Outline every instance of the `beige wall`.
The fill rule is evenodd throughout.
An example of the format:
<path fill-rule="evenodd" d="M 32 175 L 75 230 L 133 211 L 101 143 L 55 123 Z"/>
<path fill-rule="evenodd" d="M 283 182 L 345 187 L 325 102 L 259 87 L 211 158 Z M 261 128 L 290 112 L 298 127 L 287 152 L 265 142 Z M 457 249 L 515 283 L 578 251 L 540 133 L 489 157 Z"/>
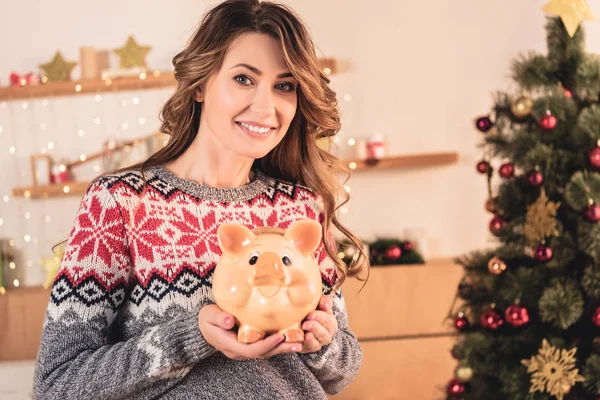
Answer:
<path fill-rule="evenodd" d="M 478 135 L 473 126 L 473 118 L 489 109 L 493 89 L 514 90 L 508 79 L 510 61 L 518 52 L 529 50 L 545 51 L 544 13 L 539 9 L 545 1 L 405 1 L 292 0 L 284 2 L 295 8 L 309 25 L 321 54 L 350 62 L 350 70 L 332 77 L 332 83 L 339 95 L 343 121 L 342 143 L 351 138 L 382 131 L 387 137 L 389 154 L 454 150 L 460 153 L 460 164 L 423 170 L 395 170 L 357 174 L 350 182 L 353 199 L 343 219 L 364 238 L 401 234 L 406 228 L 424 231 L 428 257 L 447 257 L 486 245 L 490 239 L 487 228 L 489 217 L 484 211 L 485 183 L 474 171 L 474 165 L 480 156 L 475 147 Z M 29 155 L 54 141 L 54 155 L 72 158 L 80 153 L 97 151 L 107 135 L 114 133 L 119 137 L 133 137 L 157 127 L 156 112 L 169 94 L 168 89 L 141 93 L 106 96 L 100 109 L 91 98 L 55 100 L 45 109 L 39 100 L 24 111 L 18 102 L 0 109 L 0 188 L 0 236 L 14 238 L 32 264 L 28 269 L 27 284 L 38 284 L 43 278 L 38 258 L 49 256 L 49 246 L 68 235 L 78 203 L 77 199 L 35 202 L 11 198 L 7 204 L 2 199 L 12 186 L 30 184 Z M 101 48 L 115 48 L 122 45 L 129 34 L 134 34 L 140 43 L 154 46 L 147 60 L 151 68 L 169 69 L 171 58 L 183 45 L 204 11 L 212 2 L 195 0 L 151 1 L 131 0 L 127 1 L 107 0 L 95 3 L 67 0 L 51 3 L 33 0 L 14 1 L 0 0 L 1 47 L 0 84 L 5 85 L 11 71 L 26 72 L 49 60 L 59 47 L 68 59 L 77 59 L 79 46 L 91 45 Z M 600 22 L 586 22 L 588 51 L 600 52 Z M 97 113 L 102 113 L 103 126 L 95 126 L 92 121 Z M 136 109 L 131 104 L 131 98 L 137 94 L 143 99 Z M 600 0 L 589 0 L 590 6 L 600 14 Z M 148 119 L 145 126 L 135 125 L 139 115 Z M 127 132 L 120 129 L 122 121 L 132 121 Z M 78 128 L 87 131 L 84 139 L 76 136 Z M 12 157 L 7 150 L 13 144 L 18 152 Z M 27 233 L 34 239 L 28 244 L 22 239 Z M 44 132 L 39 129 L 41 121 L 50 126 Z M 129 102 L 127 107 L 120 108 L 121 99 Z M 44 222 L 45 215 L 51 217 L 51 223 Z M 24 213 L 33 217 L 25 221 Z M 348 93 L 351 101 L 343 100 Z"/>

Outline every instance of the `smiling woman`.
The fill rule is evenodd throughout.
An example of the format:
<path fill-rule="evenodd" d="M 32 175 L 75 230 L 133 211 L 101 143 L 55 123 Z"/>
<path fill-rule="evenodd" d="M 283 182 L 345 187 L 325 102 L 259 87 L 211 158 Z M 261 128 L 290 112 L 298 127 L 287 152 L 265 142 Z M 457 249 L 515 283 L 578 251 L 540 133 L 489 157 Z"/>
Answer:
<path fill-rule="evenodd" d="M 290 7 L 254 0 L 227 0 L 209 11 L 186 47 L 173 60 L 178 89 L 163 107 L 161 131 L 171 136 L 166 146 L 142 163 L 95 179 L 84 196 L 53 287 L 39 350 L 34 387 L 37 398 L 166 399 L 197 397 L 205 399 L 265 399 L 269 398 L 326 399 L 326 393 L 336 393 L 347 387 L 357 374 L 362 362 L 362 351 L 347 322 L 344 300 L 340 287 L 346 277 L 356 275 L 367 260 L 364 256 L 350 269 L 337 257 L 334 236 L 335 227 L 362 251 L 362 243 L 338 221 L 335 213 L 338 188 L 337 167 L 345 164 L 316 145 L 318 139 L 335 135 L 341 127 L 336 95 L 328 86 L 329 79 L 321 72 L 308 30 Z M 318 265 L 315 288 L 318 304 L 294 330 L 293 341 L 281 331 L 249 343 L 239 343 L 234 317 L 214 304 L 212 281 L 216 264 L 224 256 L 218 244 L 217 229 L 227 223 L 236 223 L 250 230 L 268 228 L 285 230 L 301 219 L 313 220 L 321 233 L 306 256 Z M 257 262 L 270 272 L 268 263 L 280 262 L 290 269 L 289 251 L 260 253 L 257 248 Z M 294 246 L 301 246 L 302 240 L 294 239 Z"/>

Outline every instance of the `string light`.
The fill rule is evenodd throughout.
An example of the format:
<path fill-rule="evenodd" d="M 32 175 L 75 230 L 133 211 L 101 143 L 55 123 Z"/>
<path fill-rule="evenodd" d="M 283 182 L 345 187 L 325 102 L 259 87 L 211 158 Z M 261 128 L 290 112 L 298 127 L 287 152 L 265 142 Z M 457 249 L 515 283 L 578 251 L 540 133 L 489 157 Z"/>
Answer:
<path fill-rule="evenodd" d="M 3 128 L 0 124 L 0 133 L 4 132 L 3 131 Z"/>
<path fill-rule="evenodd" d="M 346 101 L 350 101 L 351 99 L 351 95 L 347 94 L 344 96 L 344 100 Z"/>
<path fill-rule="evenodd" d="M 49 142 L 47 146 L 49 148 L 47 149 L 52 149 L 54 148 L 54 144 L 53 142 Z"/>
<path fill-rule="evenodd" d="M 96 102 L 100 102 L 102 98 L 101 95 L 97 94 L 95 97 Z"/>
<path fill-rule="evenodd" d="M 142 80 L 145 80 L 147 76 L 148 75 L 144 72 L 143 72 L 139 74 L 139 78 Z"/>
<path fill-rule="evenodd" d="M 344 206 L 340 208 L 340 212 L 343 214 L 347 213 L 348 212 L 348 208 L 345 206 Z"/>
<path fill-rule="evenodd" d="M 106 79 L 105 83 L 108 87 L 109 86 L 112 84 L 112 79 L 108 78 L 109 79 Z"/>
<path fill-rule="evenodd" d="M 4 223 L 4 221 L 1 217 L 0 219 L 0 225 L 1 227 Z"/>
<path fill-rule="evenodd" d="M 83 137 L 85 133 L 83 129 L 79 129 L 78 131 L 78 135 L 79 137 Z"/>
<path fill-rule="evenodd" d="M 65 194 L 69 193 L 70 191 L 70 187 L 68 186 L 64 186 L 63 191 Z"/>
<path fill-rule="evenodd" d="M 344 187 L 346 191 L 346 192 L 350 193 L 351 189 L 349 185 L 345 185 Z"/>
<path fill-rule="evenodd" d="M 80 157 L 80 161 L 82 161 L 82 162 L 86 160 L 87 158 L 85 154 L 81 154 Z"/>
<path fill-rule="evenodd" d="M 12 269 L 16 269 L 16 264 L 14 262 L 10 262 L 9 264 L 9 268 Z"/>
<path fill-rule="evenodd" d="M 95 124 L 99 125 L 100 123 L 101 125 L 101 119 L 98 117 L 97 116 L 94 120 Z"/>
<path fill-rule="evenodd" d="M 331 140 L 336 144 L 339 144 L 340 140 L 340 138 L 336 136 Z"/>
<path fill-rule="evenodd" d="M 39 244 L 39 240 L 36 238 L 34 238 L 33 241 L 34 244 L 37 245 Z"/>
<path fill-rule="evenodd" d="M 9 196 L 5 195 L 3 198 L 4 202 L 7 203 L 9 202 Z"/>
<path fill-rule="evenodd" d="M 41 123 L 40 126 L 40 130 L 45 130 L 47 127 L 46 123 Z"/>
<path fill-rule="evenodd" d="M 12 240 L 9 240 L 9 245 L 10 247 L 14 247 L 15 243 L 14 240 L 10 239 Z"/>
<path fill-rule="evenodd" d="M 100 172 L 100 165 L 95 165 L 94 168 L 93 168 L 95 172 Z"/>
<path fill-rule="evenodd" d="M 16 150 L 17 149 L 13 146 L 12 145 L 9 149 L 9 151 L 11 154 L 15 154 Z"/>
<path fill-rule="evenodd" d="M 82 88 L 83 87 L 79 84 L 77 84 L 75 88 L 76 92 L 81 92 Z"/>
<path fill-rule="evenodd" d="M 348 141 L 348 145 L 353 146 L 357 143 L 356 142 L 354 138 L 350 138 Z"/>
<path fill-rule="evenodd" d="M 26 198 L 30 198 L 31 196 L 31 192 L 28 190 L 27 189 L 24 193 L 24 197 Z"/>
<path fill-rule="evenodd" d="M 349 168 L 353 170 L 357 168 L 357 166 L 356 162 L 350 162 L 349 164 Z"/>
<path fill-rule="evenodd" d="M 32 267 L 33 266 L 33 262 L 32 260 L 28 260 L 27 263 L 28 267 Z"/>
<path fill-rule="evenodd" d="M 28 212 L 27 211 L 24 215 L 25 219 L 30 219 L 31 217 L 30 213 Z"/>
<path fill-rule="evenodd" d="M 47 83 L 49 79 L 47 76 L 43 76 L 42 79 L 42 83 Z"/>
<path fill-rule="evenodd" d="M 329 68 L 324 68 L 323 72 L 324 72 L 325 75 L 330 75 L 331 73 L 331 69 Z"/>
<path fill-rule="evenodd" d="M 45 222 L 49 223 L 51 222 L 51 218 L 48 214 L 46 217 L 45 215 Z"/>
<path fill-rule="evenodd" d="M 2 109 L 6 108 L 6 104 L 8 104 L 4 101 L 0 103 L 0 108 L 4 108 Z"/>
<path fill-rule="evenodd" d="M 41 151 L 42 154 L 46 154 L 47 153 L 47 149 L 46 148 L 42 148 Z"/>
<path fill-rule="evenodd" d="M 13 281 L 13 285 L 16 287 L 20 286 L 19 285 L 19 281 L 20 280 L 16 279 Z"/>
<path fill-rule="evenodd" d="M 136 105 L 140 103 L 140 98 L 136 96 L 137 97 L 134 97 L 132 101 L 134 105 L 135 103 Z"/>
<path fill-rule="evenodd" d="M 159 77 L 161 73 L 159 72 L 161 71 L 155 70 L 153 74 L 155 77 Z"/>
<path fill-rule="evenodd" d="M 29 241 L 30 243 L 31 239 L 30 235 L 25 235 L 24 237 L 24 241 L 28 243 Z"/>
<path fill-rule="evenodd" d="M 22 108 L 25 109 L 29 108 L 28 107 L 28 103 L 27 102 L 23 102 L 22 104 Z"/>
<path fill-rule="evenodd" d="M 48 99 L 43 99 L 42 103 L 45 108 L 48 104 Z"/>
<path fill-rule="evenodd" d="M 122 123 L 122 124 L 121 126 L 123 130 L 127 130 L 128 128 L 128 124 L 126 123 Z"/>
<path fill-rule="evenodd" d="M 127 101 L 126 99 L 122 99 L 121 101 L 121 105 L 122 107 L 126 107 L 127 105 Z"/>
<path fill-rule="evenodd" d="M 146 120 L 145 119 L 144 117 L 140 117 L 138 120 L 139 124 L 142 125 L 144 124 Z"/>

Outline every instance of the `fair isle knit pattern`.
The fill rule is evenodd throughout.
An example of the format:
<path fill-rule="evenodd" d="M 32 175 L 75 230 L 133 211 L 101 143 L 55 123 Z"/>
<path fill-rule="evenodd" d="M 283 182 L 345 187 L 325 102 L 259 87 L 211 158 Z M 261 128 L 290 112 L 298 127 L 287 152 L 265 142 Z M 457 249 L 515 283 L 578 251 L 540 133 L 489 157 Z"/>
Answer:
<path fill-rule="evenodd" d="M 202 306 L 213 303 L 211 283 L 213 270 L 221 254 L 216 235 L 217 227 L 224 222 L 242 223 L 251 229 L 263 226 L 286 228 L 297 219 L 310 218 L 323 223 L 323 206 L 319 197 L 306 187 L 271 178 L 258 171 L 253 181 L 240 188 L 213 188 L 179 178 L 164 167 L 158 166 L 145 171 L 146 185 L 140 171 L 129 171 L 96 179 L 85 194 L 68 240 L 60 270 L 53 285 L 40 345 L 34 381 L 34 399 L 45 399 L 326 399 L 326 393 L 338 393 L 354 379 L 362 363 L 362 353 L 356 337 L 348 327 L 344 300 L 340 289 L 333 294 L 333 310 L 339 326 L 331 344 L 312 354 L 280 354 L 270 358 L 240 361 L 228 359 L 205 340 L 198 327 L 198 311 Z M 329 294 L 336 280 L 334 264 L 322 246 L 314 253 L 321 269 L 324 294 Z"/>

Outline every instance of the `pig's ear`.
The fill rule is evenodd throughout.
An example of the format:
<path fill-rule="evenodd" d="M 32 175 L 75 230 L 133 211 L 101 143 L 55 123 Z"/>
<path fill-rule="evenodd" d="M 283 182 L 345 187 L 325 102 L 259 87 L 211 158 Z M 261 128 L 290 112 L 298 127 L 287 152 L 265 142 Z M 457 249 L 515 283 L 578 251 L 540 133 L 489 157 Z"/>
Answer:
<path fill-rule="evenodd" d="M 303 219 L 294 222 L 287 230 L 285 234 L 285 238 L 291 241 L 300 252 L 304 255 L 310 254 L 316 250 L 321 242 L 322 232 L 322 228 L 321 224 L 314 220 L 310 219 Z"/>
<path fill-rule="evenodd" d="M 217 231 L 218 242 L 222 252 L 237 255 L 242 252 L 245 248 L 253 242 L 255 235 L 246 227 L 244 225 L 231 223 L 225 223 L 220 225 Z"/>

